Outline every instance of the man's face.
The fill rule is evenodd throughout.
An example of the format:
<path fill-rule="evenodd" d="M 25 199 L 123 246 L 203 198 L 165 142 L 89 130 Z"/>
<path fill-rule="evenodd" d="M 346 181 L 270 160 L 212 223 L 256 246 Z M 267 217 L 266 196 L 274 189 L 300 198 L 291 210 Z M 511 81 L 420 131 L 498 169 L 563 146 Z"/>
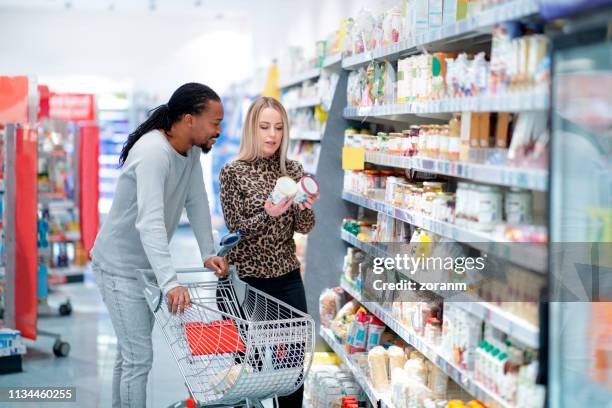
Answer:
<path fill-rule="evenodd" d="M 204 153 L 208 153 L 212 148 L 220 134 L 222 129 L 221 125 L 224 115 L 223 105 L 217 101 L 212 100 L 209 101 L 205 110 L 199 114 L 195 115 L 192 115 L 191 127 L 193 144 L 199 146 Z"/>

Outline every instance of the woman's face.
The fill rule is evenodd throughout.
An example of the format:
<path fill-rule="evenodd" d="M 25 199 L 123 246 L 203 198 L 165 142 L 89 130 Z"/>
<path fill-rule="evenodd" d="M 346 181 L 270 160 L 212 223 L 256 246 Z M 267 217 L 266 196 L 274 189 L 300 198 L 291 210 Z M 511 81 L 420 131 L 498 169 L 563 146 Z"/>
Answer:
<path fill-rule="evenodd" d="M 268 107 L 263 109 L 259 116 L 258 131 L 258 137 L 260 145 L 260 150 L 263 157 L 270 157 L 274 155 L 280 146 L 283 138 L 283 123 L 281 115 L 277 110 Z"/>

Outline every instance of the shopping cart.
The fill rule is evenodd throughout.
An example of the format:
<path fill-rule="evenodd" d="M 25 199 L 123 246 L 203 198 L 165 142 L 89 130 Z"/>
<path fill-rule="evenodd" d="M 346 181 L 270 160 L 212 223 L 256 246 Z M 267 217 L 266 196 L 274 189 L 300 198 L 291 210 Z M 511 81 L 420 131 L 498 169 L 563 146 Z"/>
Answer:
<path fill-rule="evenodd" d="M 252 287 L 240 280 L 232 266 L 229 278 L 216 280 L 211 270 L 199 268 L 177 270 L 179 282 L 188 289 L 192 304 L 183 314 L 172 315 L 168 310 L 167 302 L 156 282 L 153 272 L 149 270 L 140 271 L 145 285 L 144 291 L 149 305 L 185 380 L 190 396 L 189 404 L 178 404 L 172 406 L 212 407 L 233 406 L 262 407 L 261 400 L 291 394 L 302 385 L 312 362 L 314 343 L 314 321 L 310 316 Z"/>

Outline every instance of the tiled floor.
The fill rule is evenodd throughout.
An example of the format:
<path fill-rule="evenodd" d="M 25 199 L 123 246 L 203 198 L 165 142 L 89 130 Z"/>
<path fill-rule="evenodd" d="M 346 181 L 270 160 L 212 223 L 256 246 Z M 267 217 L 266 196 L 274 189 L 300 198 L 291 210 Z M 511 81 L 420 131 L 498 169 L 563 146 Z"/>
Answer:
<path fill-rule="evenodd" d="M 86 283 L 65 285 L 56 288 L 49 298 L 49 303 L 55 308 L 69 296 L 75 310 L 71 316 L 44 318 L 39 320 L 39 329 L 61 333 L 64 340 L 70 343 L 72 349 L 68 358 L 56 358 L 52 352 L 53 339 L 46 337 L 40 337 L 34 342 L 28 342 L 28 352 L 24 360 L 24 373 L 0 376 L 0 386 L 76 386 L 77 403 L 62 404 L 58 403 L 39 404 L 21 403 L 19 407 L 47 406 L 55 408 L 111 407 L 111 393 L 112 371 L 117 341 L 107 312 L 96 287 L 91 274 L 87 274 Z M 181 376 L 160 331 L 156 328 L 153 333 L 154 345 L 154 364 L 149 379 L 147 394 L 149 407 L 165 407 L 187 395 Z M 177 267 L 199 266 L 201 262 L 197 245 L 189 228 L 180 228 L 170 245 L 174 263 Z M 12 408 L 15 406 L 0 403 L 0 407 Z"/>

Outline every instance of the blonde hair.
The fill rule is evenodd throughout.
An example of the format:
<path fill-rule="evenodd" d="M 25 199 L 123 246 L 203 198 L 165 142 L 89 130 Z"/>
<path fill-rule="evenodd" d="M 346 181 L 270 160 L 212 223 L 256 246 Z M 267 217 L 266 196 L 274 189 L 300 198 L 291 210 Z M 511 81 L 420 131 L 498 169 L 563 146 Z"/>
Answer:
<path fill-rule="evenodd" d="M 279 147 L 280 155 L 280 164 L 281 172 L 285 175 L 287 174 L 286 165 L 288 145 L 289 143 L 289 129 L 288 116 L 285 109 L 281 103 L 274 98 L 262 96 L 257 98 L 251 105 L 248 110 L 243 127 L 242 136 L 238 155 L 236 160 L 252 161 L 262 156 L 261 153 L 260 141 L 257 135 L 259 119 L 262 111 L 266 108 L 271 108 L 280 113 L 283 125 L 283 133 L 281 143 Z"/>

